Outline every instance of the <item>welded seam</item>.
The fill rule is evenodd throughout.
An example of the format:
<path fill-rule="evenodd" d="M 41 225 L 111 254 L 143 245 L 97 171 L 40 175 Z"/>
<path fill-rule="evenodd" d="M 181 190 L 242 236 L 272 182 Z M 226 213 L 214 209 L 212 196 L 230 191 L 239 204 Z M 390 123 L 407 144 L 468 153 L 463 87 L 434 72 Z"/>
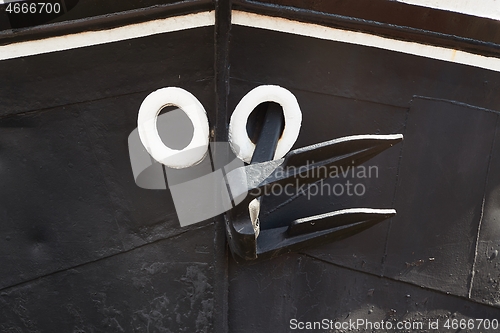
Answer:
<path fill-rule="evenodd" d="M 307 89 L 300 87 L 292 85 L 287 85 L 287 89 L 293 89 L 294 91 L 298 91 L 320 95 L 331 96 L 348 100 L 352 100 L 371 103 L 378 105 L 387 106 L 400 109 L 408 109 L 408 104 L 391 104 L 376 100 L 373 100 L 357 96 L 342 95 L 334 93 L 322 91 L 318 91 Z M 473 108 L 478 110 L 500 114 L 500 111 L 499 111 L 485 107 L 458 101 L 448 99 L 423 96 L 417 95 L 413 95 L 412 99 L 416 98 L 435 101 L 440 101 L 462 106 Z M 258 81 L 254 80 L 249 80 L 236 76 L 232 76 L 229 80 L 239 81 L 245 83 L 249 83 L 256 86 L 269 84 L 269 82 Z"/>
<path fill-rule="evenodd" d="M 486 193 L 491 162 L 493 154 L 493 149 L 495 145 L 496 137 L 498 126 L 499 121 L 498 120 L 499 116 L 497 116 L 494 134 L 492 142 L 490 149 L 490 153 L 488 159 L 488 161 L 484 186 L 480 217 L 478 225 L 476 238 L 475 243 L 474 257 L 470 277 L 468 289 L 468 298 L 470 299 L 472 295 L 472 291 L 473 287 L 476 270 L 476 265 L 480 240 L 481 228 L 484 216 L 484 210 L 486 197 Z"/>
<path fill-rule="evenodd" d="M 19 282 L 15 284 L 1 288 L 0 293 L 24 285 L 31 283 L 35 281 L 39 280 L 67 271 L 79 268 L 84 266 L 89 265 L 105 260 L 140 249 L 144 247 L 158 243 L 167 240 L 181 236 L 188 232 L 194 231 L 205 228 L 213 227 L 213 223 L 206 225 L 194 228 L 190 228 L 188 229 L 167 237 L 157 239 L 151 242 L 142 244 L 138 246 L 122 251 L 114 253 L 108 256 L 102 257 L 92 260 L 73 266 L 54 271 L 46 274 L 37 276 L 31 279 Z"/>
<path fill-rule="evenodd" d="M 214 133 L 212 140 L 216 142 L 227 142 L 227 122 L 228 110 L 227 105 L 229 90 L 229 45 L 231 26 L 231 0 L 215 0 L 215 15 L 214 36 L 215 46 L 214 67 L 215 83 L 214 87 L 216 115 Z M 229 332 L 229 272 L 228 251 L 226 237 L 225 216 L 219 215 L 215 219 L 213 239 L 214 245 L 214 278 L 216 281 L 214 288 L 214 319 L 213 323 L 214 331 L 224 333 Z M 220 156 L 220 152 L 215 153 Z M 218 188 L 219 184 L 214 188 Z"/>
<path fill-rule="evenodd" d="M 465 296 L 462 296 L 439 290 L 430 288 L 430 287 L 419 285 L 415 283 L 409 281 L 399 280 L 395 278 L 387 276 L 381 276 L 371 272 L 361 270 L 331 262 L 327 260 L 311 255 L 307 253 L 300 252 L 299 254 L 309 257 L 314 260 L 316 260 L 332 266 L 333 266 L 353 272 L 365 274 L 374 277 L 381 279 L 385 279 L 394 282 L 412 286 L 420 289 L 439 294 L 444 296 L 456 298 L 470 302 L 493 309 L 498 310 L 498 307 L 490 304 L 477 302 Z"/>
<path fill-rule="evenodd" d="M 404 149 L 404 145 L 405 141 L 404 140 L 401 142 L 400 155 L 398 159 L 398 164 L 397 168 L 395 185 L 392 202 L 391 203 L 391 207 L 394 207 L 395 205 L 399 185 L 402 160 Z M 381 271 L 382 276 L 385 276 L 386 261 L 388 253 L 389 239 L 392 227 L 393 219 L 392 217 L 389 221 L 386 236 L 384 247 L 384 253 L 381 261 L 382 265 L 382 273 Z M 403 138 L 406 133 L 408 120 L 411 107 L 409 107 L 406 112 L 406 115 L 404 123 L 403 132 Z M 411 101 L 410 104 L 411 106 Z"/>
<path fill-rule="evenodd" d="M 90 103 L 108 100 L 116 98 L 124 97 L 130 95 L 138 94 L 143 93 L 150 93 L 154 88 L 149 89 L 141 90 L 127 92 L 125 93 L 108 96 L 80 101 L 71 102 L 69 103 L 50 106 L 38 109 L 31 109 L 0 115 L 0 120 L 11 117 L 19 116 L 23 116 L 33 114 L 38 114 L 44 112 L 53 111 L 65 107 L 71 107 L 80 105 Z M 198 82 L 210 81 L 215 78 L 212 76 L 195 81 Z M 188 81 L 179 81 L 180 85 L 189 82 L 193 82 L 190 80 Z"/>
<path fill-rule="evenodd" d="M 174 238 L 181 236 L 188 232 L 194 231 L 208 227 L 213 228 L 213 224 L 211 222 L 210 224 L 202 226 L 190 228 L 186 230 L 182 230 L 181 232 L 162 238 L 125 250 L 111 254 L 112 255 L 102 257 L 73 266 L 66 268 L 54 271 L 43 275 L 37 276 L 31 279 L 20 282 L 6 287 L 0 288 L 0 293 L 7 291 L 7 290 L 22 286 L 60 273 L 71 270 L 76 269 L 115 257 L 116 256 L 129 253 L 147 246 L 151 245 Z"/>

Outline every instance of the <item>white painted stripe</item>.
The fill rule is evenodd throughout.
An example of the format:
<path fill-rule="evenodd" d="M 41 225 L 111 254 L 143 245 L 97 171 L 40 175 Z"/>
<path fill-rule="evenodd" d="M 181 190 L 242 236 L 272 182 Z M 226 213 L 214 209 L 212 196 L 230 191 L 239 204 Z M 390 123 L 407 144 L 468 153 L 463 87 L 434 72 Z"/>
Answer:
<path fill-rule="evenodd" d="M 85 32 L 37 40 L 16 43 L 0 46 L 0 60 L 10 59 L 15 58 L 59 51 L 114 42 L 164 33 L 183 30 L 200 27 L 215 25 L 215 15 L 213 11 L 207 11 L 198 13 L 161 19 L 104 30 Z"/>
<path fill-rule="evenodd" d="M 500 0 L 396 0 L 399 2 L 426 7 L 455 12 L 475 16 L 500 20 Z"/>
<path fill-rule="evenodd" d="M 239 11 L 233 11 L 232 16 L 232 24 L 258 28 L 282 32 L 328 40 L 353 44 L 378 48 L 413 55 L 446 61 L 461 64 L 477 67 L 500 72 L 500 58 L 484 56 L 457 50 L 412 42 L 401 41 L 365 33 L 344 30 L 312 24 L 289 20 L 284 18 L 271 17 Z"/>
<path fill-rule="evenodd" d="M 447 48 L 397 40 L 359 32 L 344 30 L 280 18 L 261 15 L 239 11 L 232 11 L 232 24 L 265 29 L 322 39 L 347 43 L 372 47 L 419 56 L 462 64 L 500 72 L 500 59 L 495 57 L 488 57 L 467 52 Z M 105 30 L 85 32 L 37 40 L 16 43 L 0 46 L 0 60 L 22 57 L 108 43 L 147 36 L 157 34 L 215 25 L 215 15 L 213 11 L 204 12 L 167 18 Z"/>

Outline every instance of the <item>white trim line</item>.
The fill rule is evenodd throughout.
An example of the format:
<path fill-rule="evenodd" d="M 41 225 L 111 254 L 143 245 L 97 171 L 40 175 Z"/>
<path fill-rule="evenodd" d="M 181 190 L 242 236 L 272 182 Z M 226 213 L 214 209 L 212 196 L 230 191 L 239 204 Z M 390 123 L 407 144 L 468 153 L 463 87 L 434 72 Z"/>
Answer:
<path fill-rule="evenodd" d="M 500 58 L 488 57 L 453 49 L 411 42 L 397 40 L 364 33 L 344 30 L 313 24 L 294 21 L 283 18 L 271 17 L 240 11 L 232 11 L 232 24 L 276 31 L 334 41 L 378 48 L 413 55 L 477 67 L 500 72 Z"/>
<path fill-rule="evenodd" d="M 396 1 L 413 5 L 455 12 L 479 17 L 488 18 L 496 20 L 500 20 L 500 0 L 396 0 Z"/>
<path fill-rule="evenodd" d="M 16 43 L 0 46 L 0 60 L 3 60 L 59 51 L 114 42 L 164 33 L 183 30 L 200 27 L 215 25 L 215 15 L 213 11 L 203 12 L 161 19 L 104 30 L 96 31 L 91 31 L 74 34 Z"/>

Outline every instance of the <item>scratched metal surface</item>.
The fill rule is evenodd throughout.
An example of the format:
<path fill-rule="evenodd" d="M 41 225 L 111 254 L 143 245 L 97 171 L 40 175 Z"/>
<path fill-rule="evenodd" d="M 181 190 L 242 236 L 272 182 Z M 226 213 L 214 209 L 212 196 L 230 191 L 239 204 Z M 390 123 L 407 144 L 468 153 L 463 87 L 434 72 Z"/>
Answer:
<path fill-rule="evenodd" d="M 213 26 L 159 35 L 138 39 L 0 62 L 1 81 L 0 156 L 1 165 L 0 202 L 0 332 L 212 332 L 213 325 L 215 273 L 214 264 L 214 229 L 212 220 L 186 229 L 180 227 L 169 191 L 142 189 L 135 185 L 129 159 L 128 136 L 137 125 L 137 112 L 142 101 L 151 91 L 166 86 L 179 86 L 192 92 L 204 105 L 210 118 L 214 119 L 214 57 Z"/>
<path fill-rule="evenodd" d="M 500 240 L 498 215 L 500 158 L 498 121 L 500 73 L 376 49 L 238 26 L 228 33 L 228 1 L 218 1 L 218 25 L 214 28 L 201 28 L 97 46 L 0 62 L 0 218 L 0 332 L 289 332 L 290 320 L 403 320 L 418 321 L 485 318 L 500 318 Z M 169 192 L 142 190 L 134 185 L 127 149 L 127 136 L 135 128 L 138 107 L 149 91 L 172 85 L 187 89 L 203 102 L 216 138 L 224 139 L 230 114 L 243 95 L 258 84 L 280 84 L 295 93 L 305 117 L 296 148 L 346 135 L 404 133 L 406 141 L 369 161 L 379 167 L 379 178 L 363 180 L 368 190 L 365 196 L 298 198 L 284 210 L 271 211 L 286 198 L 280 197 L 267 200 L 266 218 L 284 221 L 347 207 L 397 208 L 398 216 L 349 239 L 264 261 L 236 264 L 224 249 L 224 240 L 213 221 L 180 229 Z M 411 20 L 421 28 L 456 34 L 495 44 L 497 23 L 449 16 L 437 27 L 434 20 Z M 327 15 L 335 12 L 329 2 L 279 1 L 274 4 L 295 6 L 294 16 L 311 22 L 312 18 L 328 23 Z M 236 5 L 260 12 L 288 16 L 286 9 L 250 7 L 247 1 L 235 1 Z M 356 17 L 389 23 L 390 13 L 366 11 Z M 351 15 L 357 6 L 345 2 L 336 13 Z M 407 10 L 407 6 L 387 2 L 382 8 Z M 463 23 L 477 24 L 476 29 L 464 30 Z M 428 17 L 442 17 L 440 13 L 429 9 Z"/>
<path fill-rule="evenodd" d="M 239 266 L 230 260 L 229 309 L 236 309 L 229 318 L 230 332 L 271 331 L 277 321 L 284 332 L 289 328 L 289 320 L 298 317 L 307 320 L 358 318 L 378 320 L 426 320 L 434 318 L 482 318 L 482 313 L 493 318 L 500 316 L 497 300 L 499 271 L 496 257 L 500 240 L 495 234 L 480 229 L 481 221 L 494 230 L 498 181 L 493 169 L 498 162 L 497 131 L 500 73 L 403 54 L 247 27 L 233 26 L 231 49 L 231 86 L 230 105 L 234 105 L 245 92 L 260 84 L 278 84 L 288 88 L 296 95 L 304 115 L 304 126 L 295 148 L 350 134 L 403 133 L 406 140 L 398 147 L 394 147 L 366 164 L 377 163 L 381 171 L 380 178 L 367 182 L 367 194 L 361 198 L 324 196 L 298 198 L 281 211 L 274 211 L 266 217 L 287 220 L 348 207 L 395 208 L 399 211 L 396 217 L 358 235 L 339 242 L 306 249 L 299 255 L 275 258 L 265 262 Z M 373 279 L 389 290 L 374 305 L 370 290 L 380 290 L 365 279 Z M 264 201 L 276 206 L 288 198 L 280 197 Z M 246 311 L 238 306 L 245 299 L 252 310 Z M 439 304 L 425 302 L 429 298 L 440 299 Z"/>
<path fill-rule="evenodd" d="M 337 266 L 308 256 L 294 254 L 257 264 L 246 264 L 238 267 L 231 265 L 230 271 L 231 287 L 229 298 L 231 313 L 229 320 L 230 333 L 263 332 L 374 332 L 378 331 L 391 332 L 457 332 L 443 328 L 447 319 L 494 319 L 499 317 L 499 310 L 470 300 L 385 278 Z M 324 319 L 340 322 L 363 320 L 372 322 L 391 321 L 408 321 L 412 323 L 420 322 L 425 324 L 425 329 L 375 330 L 362 326 L 358 328 L 332 329 L 290 330 L 290 319 L 296 319 L 302 322 L 320 322 Z M 440 330 L 428 330 L 429 321 L 439 321 Z M 462 330 L 462 332 L 479 332 L 482 330 Z M 243 303 L 247 306 L 236 306 Z"/>

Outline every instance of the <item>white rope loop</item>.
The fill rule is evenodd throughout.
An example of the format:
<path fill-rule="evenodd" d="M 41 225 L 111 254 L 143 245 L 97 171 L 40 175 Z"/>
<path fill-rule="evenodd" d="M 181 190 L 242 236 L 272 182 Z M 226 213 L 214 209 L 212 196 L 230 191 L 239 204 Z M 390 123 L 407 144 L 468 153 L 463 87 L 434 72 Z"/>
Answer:
<path fill-rule="evenodd" d="M 209 127 L 207 115 L 205 109 L 196 97 L 189 92 L 181 88 L 175 87 L 168 87 L 154 91 L 145 98 L 140 107 L 138 118 L 138 130 L 141 141 L 148 153 L 157 161 L 171 168 L 180 169 L 195 165 L 202 161 L 208 151 L 209 137 Z M 157 124 L 157 118 L 162 109 L 168 106 L 175 106 L 184 111 L 192 123 L 194 129 L 193 136 L 189 144 L 184 149 L 178 150 L 167 147 L 163 142 L 158 133 Z"/>
<path fill-rule="evenodd" d="M 245 162 L 250 163 L 252 157 L 255 150 L 255 145 L 248 136 L 246 127 L 249 116 L 254 109 L 260 104 L 264 102 L 274 102 L 282 105 L 285 122 L 284 129 L 281 137 L 278 142 L 275 154 L 274 159 L 282 158 L 292 147 L 298 137 L 300 130 L 302 118 L 302 113 L 296 98 L 290 91 L 282 87 L 274 85 L 262 85 L 253 89 L 243 97 L 236 107 L 231 117 L 229 127 L 229 140 L 232 150 L 239 158 Z"/>

